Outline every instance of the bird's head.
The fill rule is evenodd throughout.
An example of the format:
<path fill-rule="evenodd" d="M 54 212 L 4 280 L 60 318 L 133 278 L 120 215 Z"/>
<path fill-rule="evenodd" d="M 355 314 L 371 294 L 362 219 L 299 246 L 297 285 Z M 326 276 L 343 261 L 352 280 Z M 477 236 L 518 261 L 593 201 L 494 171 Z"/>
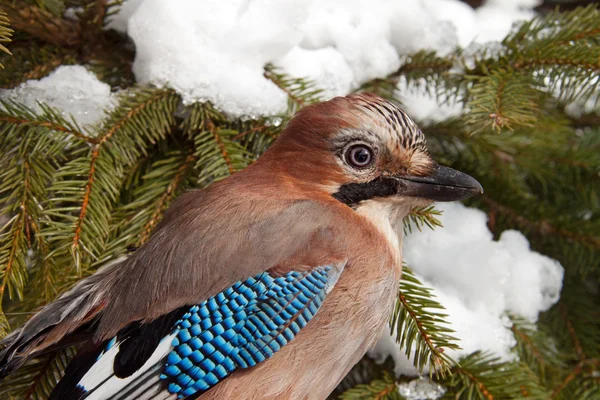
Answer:
<path fill-rule="evenodd" d="M 425 137 L 421 130 L 407 114 L 391 102 L 372 94 L 364 93 L 335 98 L 329 101 L 309 106 L 296 114 L 273 148 L 272 154 L 277 156 L 288 172 L 301 181 L 325 191 L 340 201 L 352 207 L 357 207 L 364 201 L 377 200 L 389 203 L 401 203 L 408 206 L 425 205 L 433 201 L 451 201 L 460 200 L 483 192 L 481 185 L 471 176 L 450 168 L 438 165 L 431 157 L 426 147 Z"/>

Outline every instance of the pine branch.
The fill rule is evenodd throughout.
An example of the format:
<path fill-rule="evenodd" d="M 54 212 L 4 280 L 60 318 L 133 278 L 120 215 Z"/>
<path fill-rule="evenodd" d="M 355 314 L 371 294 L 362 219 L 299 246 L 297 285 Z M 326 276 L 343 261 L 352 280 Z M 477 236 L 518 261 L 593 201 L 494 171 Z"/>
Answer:
<path fill-rule="evenodd" d="M 119 206 L 114 213 L 113 230 L 103 255 L 96 264 L 100 265 L 109 259 L 113 259 L 125 254 L 128 248 L 141 246 L 148 238 L 151 232 L 162 218 L 166 210 L 175 197 L 189 187 L 196 175 L 193 168 L 196 160 L 193 154 L 193 146 L 189 145 L 176 149 L 167 149 L 154 156 L 155 161 L 150 163 L 145 170 L 146 171 L 131 188 L 131 200 Z"/>
<path fill-rule="evenodd" d="M 22 292 L 26 280 L 27 272 L 26 255 L 28 248 L 26 233 L 27 226 L 25 221 L 28 217 L 25 210 L 23 210 L 9 221 L 10 228 L 0 236 L 0 240 L 2 244 L 0 248 L 0 262 L 3 267 L 0 284 L 0 295 L 3 295 L 7 287 L 11 298 L 15 295 L 13 294 Z M 24 197 L 20 205 L 22 207 L 26 198 Z"/>
<path fill-rule="evenodd" d="M 156 226 L 169 205 L 175 197 L 177 193 L 181 191 L 180 187 L 186 175 L 193 165 L 195 161 L 195 156 L 190 152 L 184 160 L 180 162 L 175 174 L 172 178 L 163 194 L 157 203 L 149 221 L 145 224 L 143 234 L 138 243 L 139 246 L 146 242 L 153 230 Z M 161 170 L 158 168 L 153 168 L 153 174 L 157 174 Z M 165 160 L 165 162 L 172 161 L 170 160 Z"/>
<path fill-rule="evenodd" d="M 600 38 L 600 12 L 596 4 L 567 12 L 554 12 L 544 16 L 538 16 L 528 22 L 523 23 L 520 28 L 512 33 L 503 41 L 503 45 L 508 49 L 508 59 L 513 68 L 527 70 L 535 74 L 543 85 L 548 86 L 550 91 L 560 93 L 559 100 L 568 103 L 577 98 L 586 99 L 598 90 L 600 83 L 596 78 L 600 70 L 600 50 L 597 45 Z"/>
<path fill-rule="evenodd" d="M 560 303 L 559 306 L 560 313 L 566 325 L 567 330 L 569 334 L 572 339 L 574 348 L 575 348 L 575 353 L 578 359 L 582 360 L 586 358 L 578 336 L 568 312 L 567 307 L 564 303 Z"/>
<path fill-rule="evenodd" d="M 216 180 L 222 179 L 245 167 L 254 161 L 255 157 L 251 154 L 234 139 L 240 135 L 240 132 L 229 129 L 221 129 L 217 124 L 220 120 L 213 121 L 210 115 L 206 115 L 194 125 L 190 125 L 192 129 L 189 134 L 194 136 L 195 147 L 196 167 L 200 174 L 198 181 L 200 185 L 204 186 Z M 201 130 L 193 129 L 197 127 Z"/>
<path fill-rule="evenodd" d="M 460 360 L 460 364 L 454 367 L 446 378 L 439 382 L 447 388 L 446 397 L 451 398 L 470 400 L 479 399 L 483 400 L 506 399 L 519 399 L 523 398 L 534 399 L 547 399 L 548 395 L 539 382 L 537 376 L 524 364 L 516 362 L 509 363 L 500 361 L 496 358 L 482 352 L 476 352 Z"/>
<path fill-rule="evenodd" d="M 71 0 L 27 0 L 23 0 L 19 3 L 23 3 L 23 6 L 27 4 L 31 6 L 35 6 L 41 9 L 45 10 L 49 12 L 55 16 L 59 17 L 63 15 L 67 6 L 73 6 L 73 4 L 65 4 L 71 2 Z M 77 2 L 77 0 L 72 0 L 73 1 Z"/>
<path fill-rule="evenodd" d="M 28 40 L 23 42 L 15 41 L 11 48 L 12 52 L 12 56 L 1 57 L 6 68 L 0 76 L 0 87 L 9 89 L 13 88 L 26 81 L 32 79 L 38 80 L 46 76 L 60 65 L 74 64 L 76 61 L 77 53 L 71 49 L 60 48 L 56 46 L 33 40 Z"/>
<path fill-rule="evenodd" d="M 440 57 L 435 52 L 423 50 L 406 56 L 402 61 L 402 65 L 396 71 L 384 78 L 380 78 L 374 79 L 365 83 L 358 88 L 355 92 L 369 92 L 377 94 L 384 98 L 396 103 L 401 103 L 398 97 L 398 91 L 397 87 L 400 81 L 404 80 L 411 89 L 423 89 L 428 93 L 441 99 L 448 100 L 450 93 L 458 93 L 458 88 L 453 87 L 460 83 L 450 71 L 454 64 L 457 62 L 458 52 L 451 54 L 446 57 Z"/>
<path fill-rule="evenodd" d="M 80 26 L 78 22 L 62 18 L 43 8 L 26 4 L 22 4 L 18 6 L 8 3 L 3 6 L 15 30 L 25 32 L 43 41 L 60 47 L 75 48 L 80 47 L 82 42 L 82 36 Z"/>
<path fill-rule="evenodd" d="M 571 384 L 573 395 L 569 397 L 571 399 L 592 400 L 600 398 L 600 381 L 599 372 L 596 364 L 596 368 L 591 371 L 586 371 L 580 376 L 573 380 L 572 384 Z"/>
<path fill-rule="evenodd" d="M 523 216 L 518 214 L 513 210 L 498 203 L 487 196 L 482 198 L 485 203 L 495 211 L 507 215 L 515 223 L 522 228 L 536 232 L 542 235 L 550 234 L 553 235 L 559 235 L 565 239 L 575 241 L 580 243 L 598 248 L 600 248 L 600 238 L 581 234 L 564 229 L 558 228 L 545 221 L 532 221 Z"/>
<path fill-rule="evenodd" d="M 512 325 L 511 329 L 517 342 L 515 348 L 520 360 L 526 363 L 529 367 L 539 378 L 542 384 L 549 388 L 554 380 L 565 370 L 566 366 L 564 359 L 564 355 L 556 348 L 554 340 L 545 330 L 543 326 L 537 327 L 527 320 L 515 316 L 511 316 Z"/>
<path fill-rule="evenodd" d="M 379 96 L 400 105 L 399 101 L 396 97 L 396 92 L 398 83 L 398 79 L 395 77 L 386 78 L 374 79 L 363 84 L 356 90 L 354 92 L 358 93 L 363 92 L 367 92 L 379 95 Z"/>
<path fill-rule="evenodd" d="M 539 323 L 546 327 L 556 340 L 554 344 L 561 352 L 564 365 L 547 385 L 552 391 L 552 398 L 558 399 L 587 398 L 594 398 L 593 393 L 597 394 L 599 388 L 597 379 L 600 374 L 600 343 L 597 339 L 600 334 L 600 314 L 598 310 L 598 298 L 594 288 L 586 281 L 581 281 L 577 276 L 567 275 L 563 286 L 560 303 L 541 316 Z"/>
<path fill-rule="evenodd" d="M 224 178 L 239 170 L 243 169 L 253 161 L 254 157 L 239 144 L 232 139 L 239 133 L 237 131 L 227 130 L 222 130 L 209 123 L 208 129 L 202 132 L 196 136 L 195 141 L 196 152 L 195 155 L 197 159 L 196 166 L 200 173 L 198 181 L 200 185 L 204 186 L 210 183 Z"/>
<path fill-rule="evenodd" d="M 600 358 L 600 343 L 597 339 L 600 334 L 600 313 L 598 309 L 598 302 L 597 293 L 576 276 L 566 275 L 564 283 L 560 303 L 544 315 L 542 321 L 551 329 L 568 359 L 574 363 L 590 358 Z"/>
<path fill-rule="evenodd" d="M 409 82 L 416 82 L 422 78 L 429 83 L 438 83 L 446 78 L 454 65 L 460 53 L 452 53 L 446 57 L 439 57 L 434 51 L 422 50 L 407 56 L 403 61 L 403 63 L 396 72 L 390 76 L 395 77 L 403 76 Z"/>
<path fill-rule="evenodd" d="M 408 90 L 413 91 L 415 90 L 427 93 L 441 104 L 463 101 L 469 82 L 459 67 L 460 63 L 463 63 L 461 51 L 458 49 L 444 57 L 440 57 L 434 51 L 420 51 L 405 58 L 405 62 L 396 72 L 391 75 L 394 79 L 400 83 L 404 81 Z M 396 93 L 402 95 L 402 93 L 398 92 Z"/>
<path fill-rule="evenodd" d="M 180 127 L 188 138 L 192 139 L 194 135 L 209 128 L 209 123 L 213 125 L 222 126 L 228 124 L 229 122 L 226 116 L 209 103 L 195 103 L 187 108 L 183 114 L 184 118 L 180 125 Z"/>
<path fill-rule="evenodd" d="M 47 399 L 50 393 L 56 384 L 61 378 L 68 363 L 74 356 L 76 352 L 74 348 L 68 348 L 30 361 L 12 375 L 6 378 L 0 384 L 0 397 L 4 398 L 28 400 L 42 400 Z"/>
<path fill-rule="evenodd" d="M 386 374 L 389 376 L 393 376 L 394 368 L 394 362 L 392 357 L 388 357 L 383 363 L 377 363 L 366 354 L 357 364 L 356 363 L 332 393 L 328 396 L 328 400 L 338 399 L 342 394 L 360 385 L 368 384 L 377 379 L 382 379 Z"/>
<path fill-rule="evenodd" d="M 403 265 L 403 274 L 400 283 L 398 298 L 391 319 L 391 334 L 396 333 L 397 341 L 409 359 L 414 352 L 414 365 L 421 372 L 427 364 L 430 375 L 444 375 L 454 363 L 444 352 L 444 348 L 458 349 L 457 339 L 451 335 L 454 331 L 446 326 L 445 315 L 438 310 L 445 310 L 442 305 L 433 299 L 430 289 L 426 287 L 415 277 L 413 272 L 407 267 Z"/>
<path fill-rule="evenodd" d="M 538 106 L 541 95 L 532 85 L 528 76 L 509 70 L 496 69 L 481 77 L 475 77 L 471 79 L 472 86 L 469 91 L 467 106 L 469 110 L 467 122 L 471 124 L 473 133 L 481 132 L 490 129 L 498 131 L 505 129 L 511 129 L 517 125 L 531 127 L 537 120 Z"/>
<path fill-rule="evenodd" d="M 345 400 L 397 400 L 402 399 L 397 390 L 396 382 L 393 376 L 386 372 L 385 371 L 382 378 L 373 380 L 370 384 L 360 384 L 342 393 L 339 398 Z"/>
<path fill-rule="evenodd" d="M 437 217 L 443 213 L 434 207 L 436 206 L 429 206 L 425 207 L 417 207 L 413 208 L 408 216 L 403 219 L 403 230 L 405 235 L 412 233 L 413 224 L 420 232 L 424 226 L 426 226 L 431 229 L 435 229 L 435 227 L 442 227 L 441 223 Z"/>
<path fill-rule="evenodd" d="M 52 238 L 53 251 L 52 256 L 70 259 L 74 264 L 78 273 L 82 272 L 83 265 L 97 260 L 98 256 L 103 253 L 103 246 L 109 234 L 113 208 L 117 200 L 125 169 L 135 164 L 138 159 L 147 152 L 147 148 L 165 137 L 174 124 L 174 114 L 179 100 L 177 96 L 169 90 L 141 88 L 122 96 L 120 104 L 103 125 L 104 132 L 97 137 L 97 141 L 91 149 L 81 152 L 58 172 L 51 190 L 53 194 L 53 208 L 47 212 L 52 218 L 51 224 L 43 233 Z"/>
<path fill-rule="evenodd" d="M 0 122 L 0 202 L 3 206 L 2 213 L 11 216 L 1 231 L 0 238 L 0 299 L 7 288 L 11 299 L 15 297 L 21 298 L 29 275 L 28 267 L 33 260 L 28 255 L 29 249 L 34 249 L 36 254 L 45 254 L 48 250 L 47 240 L 41 233 L 41 227 L 45 222 L 44 210 L 48 195 L 46 190 L 65 155 L 63 146 L 73 145 L 69 138 L 57 137 L 53 131 L 44 126 L 18 124 L 8 121 Z M 40 258 L 40 268 L 50 267 L 52 261 Z"/>
<path fill-rule="evenodd" d="M 257 157 L 266 151 L 275 140 L 288 121 L 280 117 L 274 117 L 259 120 L 243 121 L 231 125 L 231 128 L 239 132 L 232 140 L 238 142 L 250 152 L 253 156 Z"/>
<path fill-rule="evenodd" d="M 600 359 L 588 359 L 580 361 L 560 383 L 553 390 L 550 397 L 551 399 L 560 398 L 573 398 L 582 399 L 589 398 L 591 399 L 596 397 L 589 397 L 587 396 L 600 394 L 600 383 L 598 380 L 598 374 L 600 371 Z M 564 397 L 562 396 L 570 384 L 575 387 L 573 391 L 579 392 L 575 398 L 570 396 Z M 590 385 L 590 380 L 592 384 Z"/>
<path fill-rule="evenodd" d="M 11 42 L 12 33 L 14 32 L 10 27 L 10 22 L 5 12 L 0 9 L 0 51 L 5 53 L 9 55 L 12 55 L 10 51 L 1 43 Z M 0 69 L 5 67 L 0 63 Z"/>
<path fill-rule="evenodd" d="M 269 65 L 265 67 L 264 76 L 276 85 L 288 95 L 288 114 L 292 115 L 297 111 L 307 105 L 320 101 L 320 95 L 322 90 L 316 87 L 315 83 L 306 79 L 296 78 L 292 78 L 281 72 L 272 66 Z"/>
<path fill-rule="evenodd" d="M 47 128 L 50 130 L 60 132 L 71 135 L 88 143 L 93 144 L 97 144 L 97 139 L 83 132 L 83 131 L 73 119 L 70 121 L 63 117 L 60 111 L 47 106 L 42 103 L 38 103 L 41 109 L 40 113 L 36 113 L 31 109 L 16 102 L 0 100 L 1 109 L 0 110 L 0 123 L 5 123 L 17 126 L 33 126 Z"/>

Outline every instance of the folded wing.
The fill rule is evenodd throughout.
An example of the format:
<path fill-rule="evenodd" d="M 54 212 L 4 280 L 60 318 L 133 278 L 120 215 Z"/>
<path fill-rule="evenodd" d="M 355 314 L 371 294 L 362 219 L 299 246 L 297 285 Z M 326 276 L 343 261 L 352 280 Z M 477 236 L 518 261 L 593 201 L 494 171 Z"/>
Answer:
<path fill-rule="evenodd" d="M 266 360 L 287 344 L 312 318 L 318 311 L 327 294 L 335 284 L 343 268 L 344 264 L 333 264 L 302 271 L 290 271 L 281 275 L 267 271 L 234 284 L 216 295 L 196 305 L 178 310 L 179 318 L 171 327 L 163 326 L 162 337 L 157 341 L 157 330 L 161 327 L 155 323 L 151 330 L 140 327 L 127 328 L 105 344 L 99 354 L 87 358 L 88 365 L 77 364 L 77 369 L 87 371 L 75 381 L 71 379 L 65 380 L 56 388 L 52 398 L 87 399 L 102 399 L 111 398 L 116 400 L 185 398 L 194 397 L 212 388 L 237 370 L 252 367 Z M 148 352 L 148 344 L 154 346 L 144 364 L 135 368 L 127 368 L 129 363 L 138 363 L 137 352 Z"/>

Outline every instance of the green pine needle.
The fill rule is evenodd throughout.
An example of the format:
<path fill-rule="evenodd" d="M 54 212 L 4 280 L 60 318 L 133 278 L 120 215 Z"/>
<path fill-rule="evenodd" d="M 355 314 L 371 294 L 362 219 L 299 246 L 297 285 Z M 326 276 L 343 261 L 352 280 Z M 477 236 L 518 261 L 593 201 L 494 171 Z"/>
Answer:
<path fill-rule="evenodd" d="M 434 230 L 437 227 L 442 227 L 442 224 L 437 217 L 443 213 L 439 210 L 435 209 L 435 206 L 429 206 L 425 207 L 416 207 L 412 209 L 410 214 L 403 219 L 403 231 L 405 235 L 412 233 L 413 226 L 417 228 L 420 232 L 424 226 Z"/>
<path fill-rule="evenodd" d="M 445 349 L 458 349 L 457 339 L 451 335 L 455 332 L 448 327 L 445 320 L 444 307 L 434 299 L 430 289 L 423 285 L 415 276 L 411 269 L 403 265 L 402 278 L 400 282 L 398 298 L 391 319 L 391 333 L 396 336 L 397 341 L 407 357 L 414 356 L 414 365 L 420 373 L 427 365 L 430 375 L 445 375 L 454 363 L 444 352 Z"/>
<path fill-rule="evenodd" d="M 393 376 L 386 372 L 384 373 L 382 378 L 374 380 L 368 384 L 360 384 L 344 392 L 339 398 L 345 400 L 399 400 L 403 397 L 398 393 L 396 382 Z"/>
<path fill-rule="evenodd" d="M 14 31 L 10 27 L 10 22 L 5 12 L 0 9 L 0 51 L 5 53 L 11 55 L 11 52 L 1 43 L 11 42 L 11 38 Z M 0 69 L 5 67 L 0 63 Z"/>
<path fill-rule="evenodd" d="M 28 362 L 16 372 L 3 380 L 0 384 L 0 398 L 6 399 L 35 400 L 44 400 L 48 398 L 52 390 L 63 375 L 69 361 L 73 358 L 76 353 L 75 348 L 68 348 L 49 355 L 45 355 L 34 360 Z"/>
<path fill-rule="evenodd" d="M 502 362 L 498 358 L 482 352 L 476 352 L 460 360 L 460 364 L 453 368 L 445 378 L 438 382 L 447 388 L 446 398 L 470 400 L 519 399 L 548 399 L 550 393 L 541 386 L 537 377 L 525 364 L 514 362 Z"/>

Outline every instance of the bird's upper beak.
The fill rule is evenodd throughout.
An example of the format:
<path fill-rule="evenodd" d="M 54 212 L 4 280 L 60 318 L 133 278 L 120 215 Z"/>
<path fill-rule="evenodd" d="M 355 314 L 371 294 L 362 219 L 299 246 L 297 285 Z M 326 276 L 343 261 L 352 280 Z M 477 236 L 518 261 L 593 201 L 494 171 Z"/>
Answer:
<path fill-rule="evenodd" d="M 399 195 L 411 197 L 417 197 L 440 202 L 455 201 L 465 199 L 475 195 L 483 193 L 483 189 L 480 183 L 475 179 L 467 174 L 461 172 L 448 167 L 437 165 L 429 175 L 421 177 L 417 176 L 407 176 L 395 177 L 403 183 L 399 189 Z"/>

